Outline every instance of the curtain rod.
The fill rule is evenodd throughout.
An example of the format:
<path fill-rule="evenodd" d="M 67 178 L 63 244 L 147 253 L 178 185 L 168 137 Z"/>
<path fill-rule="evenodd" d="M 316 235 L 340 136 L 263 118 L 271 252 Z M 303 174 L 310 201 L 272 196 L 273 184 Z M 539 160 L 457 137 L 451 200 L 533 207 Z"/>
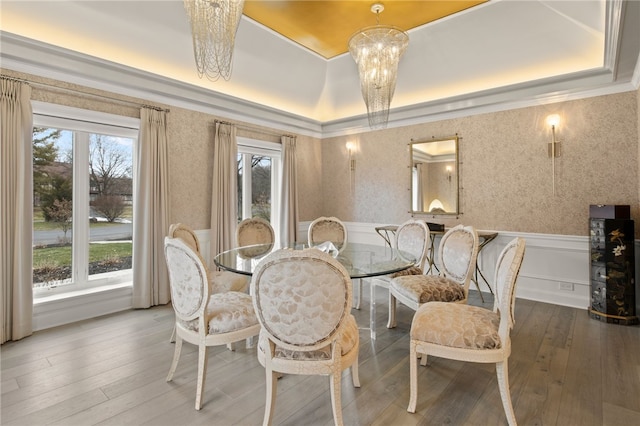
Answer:
<path fill-rule="evenodd" d="M 0 74 L 1 78 L 13 81 L 21 82 L 37 88 L 46 90 L 52 92 L 65 92 L 83 95 L 89 97 L 93 97 L 99 100 L 105 100 L 105 99 L 129 106 L 153 109 L 159 111 L 170 112 L 169 109 L 160 107 L 116 98 L 108 96 L 95 94 L 76 89 L 60 87 L 45 83 L 30 81 L 25 79 L 13 77 L 2 74 Z"/>
<path fill-rule="evenodd" d="M 287 134 L 279 133 L 275 131 L 271 131 L 262 129 L 257 127 L 246 125 L 242 125 L 222 120 L 216 120 L 213 122 L 217 123 L 231 125 L 235 126 L 239 129 L 273 136 L 279 136 L 296 137 L 296 135 Z"/>

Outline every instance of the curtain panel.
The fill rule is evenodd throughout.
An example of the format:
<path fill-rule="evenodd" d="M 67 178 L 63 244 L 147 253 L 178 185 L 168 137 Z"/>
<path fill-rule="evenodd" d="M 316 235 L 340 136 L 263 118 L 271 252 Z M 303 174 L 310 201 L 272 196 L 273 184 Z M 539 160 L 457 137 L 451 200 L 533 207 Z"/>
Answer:
<path fill-rule="evenodd" d="M 9 78 L 0 78 L 0 173 L 1 177 L 0 204 L 1 225 L 0 230 L 1 257 L 0 272 L 0 314 L 2 318 L 1 343 L 11 340 L 18 340 L 32 334 L 33 295 L 32 286 L 32 238 L 33 216 L 32 148 L 33 123 L 31 101 L 31 88 L 28 84 Z"/>
<path fill-rule="evenodd" d="M 170 299 L 170 291 L 168 273 L 164 256 L 164 238 L 168 232 L 169 222 L 167 133 L 166 126 L 166 112 L 147 108 L 141 108 L 140 130 L 135 159 L 137 165 L 134 178 L 135 189 L 133 242 L 134 240 L 133 261 L 133 308 L 145 308 L 168 303 Z"/>
<path fill-rule="evenodd" d="M 291 136 L 281 136 L 282 150 L 282 168 L 280 218 L 280 240 L 282 243 L 298 241 L 297 229 L 298 223 L 298 199 L 297 194 L 296 163 L 296 138 Z"/>
<path fill-rule="evenodd" d="M 214 167 L 212 191 L 211 224 L 211 236 L 210 265 L 214 265 L 214 259 L 217 254 L 225 250 L 235 247 L 235 236 L 237 224 L 238 197 L 237 192 L 237 152 L 236 127 L 232 124 L 216 122 L 215 128 L 213 161 Z"/>

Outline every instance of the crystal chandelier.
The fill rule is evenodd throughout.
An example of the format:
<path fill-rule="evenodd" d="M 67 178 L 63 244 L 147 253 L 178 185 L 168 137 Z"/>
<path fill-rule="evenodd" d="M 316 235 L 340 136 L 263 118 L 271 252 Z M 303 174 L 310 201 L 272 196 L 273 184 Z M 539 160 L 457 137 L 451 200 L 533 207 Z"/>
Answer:
<path fill-rule="evenodd" d="M 405 32 L 396 27 L 379 24 L 379 13 L 384 10 L 383 4 L 375 4 L 371 6 L 371 11 L 376 14 L 376 26 L 366 27 L 356 32 L 349 40 L 349 50 L 358 66 L 362 94 L 367 108 L 369 124 L 372 129 L 383 128 L 387 127 L 390 103 L 395 90 L 398 65 L 400 58 L 408 47 L 409 37 Z"/>
<path fill-rule="evenodd" d="M 216 81 L 221 77 L 228 81 L 231 75 L 234 43 L 238 26 L 243 10 L 244 0 L 184 0 L 184 5 L 191 25 L 194 53 L 198 74 L 201 79 L 204 74 L 209 80 Z"/>

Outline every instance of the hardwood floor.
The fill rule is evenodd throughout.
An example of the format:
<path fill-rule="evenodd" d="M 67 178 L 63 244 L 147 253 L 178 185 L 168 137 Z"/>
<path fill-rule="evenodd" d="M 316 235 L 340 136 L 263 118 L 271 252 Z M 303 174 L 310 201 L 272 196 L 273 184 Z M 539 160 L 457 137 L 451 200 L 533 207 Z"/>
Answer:
<path fill-rule="evenodd" d="M 150 309 L 124 312 L 38 332 L 22 341 L 5 343 L 0 349 L 2 387 L 0 421 L 2 425 L 200 425 L 260 425 L 263 419 L 265 391 L 264 371 L 256 359 L 255 349 L 239 347 L 234 353 L 221 346 L 210 350 L 203 410 L 194 410 L 197 350 L 186 343 L 173 382 L 165 382 L 173 352 L 173 345 L 169 343 L 174 313 L 169 305 Z M 516 306 L 516 323 L 512 335 L 512 353 L 509 365 L 511 392 L 517 420 L 522 425 L 640 425 L 640 327 L 606 324 L 589 318 L 586 311 L 518 299 Z M 361 388 L 354 389 L 348 371 L 343 375 L 342 392 L 343 416 L 346 425 L 415 425 L 419 424 L 506 425 L 493 366 L 458 362 L 432 357 L 429 366 L 420 368 L 417 414 L 406 412 L 409 397 L 408 334 L 413 311 L 399 304 L 397 329 L 386 330 L 386 292 L 378 290 L 377 340 L 371 342 L 368 330 L 361 330 L 360 371 Z M 286 376 L 279 380 L 274 425 L 332 425 L 328 378 L 324 377 Z M 362 326 L 368 323 L 368 291 L 364 291 L 365 297 L 361 311 L 352 311 Z M 477 293 L 472 293 L 471 304 L 482 305 Z"/>

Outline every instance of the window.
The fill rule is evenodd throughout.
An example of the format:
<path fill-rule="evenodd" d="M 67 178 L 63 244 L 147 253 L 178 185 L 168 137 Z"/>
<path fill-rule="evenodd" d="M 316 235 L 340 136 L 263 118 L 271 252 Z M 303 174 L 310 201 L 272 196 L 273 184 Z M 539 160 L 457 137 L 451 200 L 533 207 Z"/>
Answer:
<path fill-rule="evenodd" d="M 280 187 L 281 177 L 281 148 L 280 144 L 238 137 L 238 221 L 252 217 L 260 217 L 270 222 L 278 236 Z"/>
<path fill-rule="evenodd" d="M 33 258 L 34 294 L 38 296 L 85 289 L 92 287 L 121 283 L 132 280 L 131 262 L 133 249 L 133 190 L 134 144 L 138 136 L 139 119 L 135 119 L 56 105 L 34 102 L 33 157 L 33 183 L 34 211 Z"/>

